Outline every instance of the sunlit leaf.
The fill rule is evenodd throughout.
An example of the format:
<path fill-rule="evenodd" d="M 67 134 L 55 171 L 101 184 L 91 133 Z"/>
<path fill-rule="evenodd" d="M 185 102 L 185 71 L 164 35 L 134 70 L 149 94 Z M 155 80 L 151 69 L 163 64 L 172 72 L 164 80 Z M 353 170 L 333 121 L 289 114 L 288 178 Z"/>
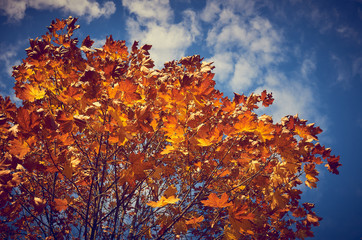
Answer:
<path fill-rule="evenodd" d="M 228 202 L 228 198 L 229 198 L 227 194 L 225 193 L 222 194 L 221 198 L 218 198 L 216 194 L 215 193 L 211 193 L 208 198 L 207 200 L 200 201 L 204 204 L 203 205 L 216 208 L 222 208 L 227 207 L 232 205 L 232 203 Z"/>
<path fill-rule="evenodd" d="M 9 152 L 12 154 L 13 154 L 21 159 L 23 159 L 26 154 L 30 151 L 30 148 L 27 142 L 26 142 L 21 139 L 15 139 L 11 141 L 10 142 L 10 148 Z"/>
<path fill-rule="evenodd" d="M 200 222 L 202 222 L 204 220 L 204 216 L 199 216 L 201 217 L 194 217 L 189 220 L 188 219 L 185 223 L 189 225 L 198 226 Z"/>
<path fill-rule="evenodd" d="M 162 196 L 160 200 L 156 202 L 155 201 L 151 201 L 147 203 L 147 205 L 152 207 L 154 208 L 161 207 L 165 206 L 169 204 L 175 204 L 181 199 L 174 197 L 176 196 L 171 196 L 167 198 L 163 196 Z"/>

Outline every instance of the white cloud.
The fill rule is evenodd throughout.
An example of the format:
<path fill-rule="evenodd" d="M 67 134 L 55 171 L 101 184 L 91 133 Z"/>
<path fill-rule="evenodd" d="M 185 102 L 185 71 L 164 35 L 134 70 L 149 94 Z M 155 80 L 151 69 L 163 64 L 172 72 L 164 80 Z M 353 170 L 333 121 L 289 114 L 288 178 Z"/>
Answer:
<path fill-rule="evenodd" d="M 4 74 L 3 76 L 0 80 L 0 95 L 5 96 L 10 96 L 11 100 L 17 104 L 21 104 L 21 100 L 16 97 L 14 89 L 12 88 L 14 80 L 11 76 L 12 76 L 13 66 L 18 65 L 22 62 L 18 59 L 18 52 L 21 47 L 25 45 L 25 41 L 20 41 L 18 42 L 13 44 L 9 44 L 5 46 L 4 44 L 0 44 L 0 62 L 1 72 L 5 72 L 7 76 L 7 78 Z"/>
<path fill-rule="evenodd" d="M 92 39 L 94 42 L 92 46 L 93 49 L 98 48 L 102 48 L 106 41 L 105 38 L 92 38 Z"/>
<path fill-rule="evenodd" d="M 231 80 L 230 84 L 234 92 L 239 92 L 245 89 L 251 89 L 249 88 L 253 86 L 253 81 L 258 75 L 259 70 L 257 66 L 258 65 L 253 64 L 253 62 L 244 58 L 240 58 L 235 65 L 235 69 L 234 74 Z"/>
<path fill-rule="evenodd" d="M 244 16 L 250 16 L 255 15 L 255 12 L 256 8 L 255 4 L 261 1 L 255 0 L 226 0 L 224 1 L 219 1 L 229 8 L 234 10 L 237 14 Z"/>
<path fill-rule="evenodd" d="M 213 50 L 214 56 L 208 59 L 215 62 L 215 72 L 219 71 L 220 56 L 228 56 L 227 63 L 233 66 L 228 68 L 222 65 L 221 69 L 229 72 L 222 74 L 217 74 L 216 79 L 221 82 L 226 82 L 222 78 L 232 76 L 229 84 L 233 91 L 242 91 L 246 92 L 255 87 L 256 79 L 261 79 L 263 76 L 263 69 L 271 67 L 283 57 L 280 53 L 281 34 L 273 28 L 269 20 L 252 13 L 253 4 L 238 5 L 235 1 L 232 9 L 226 4 L 222 5 L 221 10 L 215 13 L 213 17 L 213 26 L 209 31 L 206 41 L 209 48 Z M 216 3 L 215 1 L 211 1 L 206 4 L 206 9 Z M 249 12 L 246 15 L 240 14 L 240 12 Z"/>
<path fill-rule="evenodd" d="M 123 6 L 127 8 L 131 14 L 127 20 L 127 28 L 131 41 L 139 41 L 143 44 L 148 44 L 152 45 L 151 56 L 155 63 L 156 67 L 162 67 L 162 64 L 173 59 L 178 59 L 184 56 L 186 50 L 196 39 L 200 34 L 197 17 L 195 12 L 191 10 L 187 10 L 183 12 L 183 20 L 178 23 L 174 23 L 174 15 L 168 0 L 137 0 L 133 1 L 129 0 L 122 0 Z"/>
<path fill-rule="evenodd" d="M 315 120 L 322 120 L 322 117 L 319 116 L 314 108 L 312 107 L 315 102 L 315 98 L 312 89 L 310 85 L 304 84 L 300 81 L 296 81 L 288 80 L 283 74 L 277 73 L 277 75 L 272 74 L 267 76 L 268 81 L 263 85 L 256 89 L 256 92 L 260 92 L 267 88 L 267 92 L 272 92 L 275 99 L 274 103 L 270 107 L 266 109 L 262 109 L 261 111 L 272 115 L 275 121 L 279 121 L 283 116 L 290 115 L 300 114 L 300 117 L 309 119 L 312 118 Z"/>
<path fill-rule="evenodd" d="M 225 4 L 221 1 L 209 0 L 201 16 L 203 21 L 213 23 L 208 33 L 206 41 L 212 55 L 207 61 L 215 61 L 215 79 L 230 91 L 248 94 L 252 92 L 259 93 L 265 89 L 273 94 L 275 100 L 272 106 L 268 108 L 263 108 L 258 111 L 259 115 L 264 113 L 272 115 L 275 121 L 279 121 L 283 116 L 288 115 L 300 114 L 302 118 L 310 119 L 325 124 L 325 118 L 317 110 L 315 106 L 317 99 L 313 82 L 308 79 L 313 78 L 317 67 L 313 53 L 303 57 L 304 53 L 300 53 L 301 63 L 292 70 L 285 71 L 280 63 L 285 63 L 287 55 L 294 54 L 286 44 L 281 29 L 276 28 L 269 20 L 261 15 L 259 10 L 258 1 L 229 1 Z"/>
<path fill-rule="evenodd" d="M 122 3 L 124 7 L 127 7 L 130 12 L 131 13 L 135 14 L 138 21 L 139 22 L 144 22 L 149 20 L 153 21 L 157 21 L 158 24 L 167 24 L 172 18 L 173 12 L 169 4 L 169 0 L 123 0 Z"/>
<path fill-rule="evenodd" d="M 302 75 L 304 78 L 308 78 L 310 74 L 311 74 L 316 70 L 316 66 L 314 61 L 312 59 L 308 58 L 306 60 L 305 58 L 301 66 L 301 70 L 300 70 Z"/>
<path fill-rule="evenodd" d="M 213 21 L 217 18 L 217 14 L 221 11 L 220 7 L 220 3 L 215 1 L 207 1 L 206 6 L 201 13 L 201 19 L 206 22 L 210 22 L 209 23 Z"/>
<path fill-rule="evenodd" d="M 233 72 L 234 68 L 233 57 L 231 52 L 225 52 L 227 51 L 215 54 L 212 58 L 206 59 L 205 62 L 214 62 L 214 66 L 216 66 L 216 67 L 213 71 L 215 74 L 215 78 L 219 79 L 220 82 L 224 82 L 228 80 Z"/>
<path fill-rule="evenodd" d="M 104 2 L 102 6 L 96 1 L 88 0 L 75 0 L 77 1 L 69 0 L 0 0 L 0 9 L 4 15 L 8 16 L 8 19 L 18 21 L 24 18 L 25 14 L 27 8 L 33 8 L 38 10 L 51 9 L 60 9 L 68 13 L 74 14 L 78 16 L 85 16 L 89 22 L 96 18 L 103 16 L 107 17 L 111 15 L 115 12 L 116 8 L 115 3 L 111 1 Z"/>
<path fill-rule="evenodd" d="M 20 1 L 14 0 L 0 0 L 0 9 L 2 14 L 7 15 L 10 19 L 19 20 L 25 17 L 25 11 L 27 7 L 27 5 L 26 1 L 24 1 L 18 0 Z"/>
<path fill-rule="evenodd" d="M 9 77 L 11 77 L 12 73 L 12 67 L 15 65 L 19 65 L 21 60 L 17 59 L 19 50 L 25 43 L 25 41 L 19 41 L 18 43 L 5 45 L 3 44 L 0 45 L 0 63 L 2 67 L 2 71 L 6 72 Z"/>

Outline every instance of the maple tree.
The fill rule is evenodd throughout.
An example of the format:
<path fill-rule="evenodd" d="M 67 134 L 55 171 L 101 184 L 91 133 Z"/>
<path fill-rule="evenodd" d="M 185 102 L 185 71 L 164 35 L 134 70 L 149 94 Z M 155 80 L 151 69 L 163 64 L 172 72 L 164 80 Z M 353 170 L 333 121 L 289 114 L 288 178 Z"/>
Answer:
<path fill-rule="evenodd" d="M 302 192 L 300 186 L 303 182 L 310 188 L 317 188 L 318 176 L 317 165 L 325 164 L 330 172 L 338 174 L 339 157 L 331 155 L 331 150 L 319 144 L 317 136 L 323 130 L 296 116 L 286 116 L 277 124 L 267 115 L 258 116 L 253 112 L 261 105 L 268 107 L 273 101 L 273 96 L 265 91 L 247 96 L 236 94 L 232 100 L 215 90 L 211 63 L 203 62 L 200 56 L 185 57 L 178 61 L 167 62 L 161 70 L 156 70 L 149 55 L 150 45 L 139 46 L 136 41 L 129 51 L 124 41 L 115 41 L 110 35 L 102 48 L 92 48 L 93 41 L 87 35 L 79 48 L 72 31 L 79 28 L 74 17 L 53 21 L 48 32 L 39 39 L 30 39 L 30 47 L 26 49 L 27 57 L 20 65 L 14 67 L 15 91 L 23 105 L 17 106 L 7 97 L 0 96 L 1 161 L 0 166 L 0 236 L 4 239 L 170 239 L 178 238 L 207 239 L 291 239 L 313 236 L 312 227 L 319 225 L 320 219 L 313 210 L 314 204 L 300 202 Z"/>

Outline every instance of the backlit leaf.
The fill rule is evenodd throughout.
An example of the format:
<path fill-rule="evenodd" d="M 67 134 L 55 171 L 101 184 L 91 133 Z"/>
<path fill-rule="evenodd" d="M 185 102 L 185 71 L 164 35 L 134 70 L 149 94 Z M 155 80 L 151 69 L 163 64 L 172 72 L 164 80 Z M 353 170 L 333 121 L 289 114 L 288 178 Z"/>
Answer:
<path fill-rule="evenodd" d="M 30 147 L 29 146 L 26 142 L 21 139 L 18 138 L 11 141 L 10 142 L 10 148 L 9 152 L 14 155 L 21 159 L 23 159 L 26 154 L 30 151 Z"/>
<path fill-rule="evenodd" d="M 220 197 L 219 199 L 215 193 L 211 193 L 208 198 L 207 200 L 200 201 L 204 204 L 203 205 L 216 208 L 222 208 L 227 207 L 232 205 L 232 203 L 228 203 L 228 198 L 229 198 L 227 194 L 225 193 L 222 194 L 221 199 Z"/>
<path fill-rule="evenodd" d="M 152 207 L 154 208 L 161 207 L 165 206 L 169 204 L 175 204 L 181 199 L 174 197 L 176 196 L 171 196 L 167 198 L 163 196 L 162 196 L 160 200 L 156 202 L 155 201 L 151 201 L 147 203 L 147 205 Z"/>
<path fill-rule="evenodd" d="M 191 219 L 186 221 L 185 223 L 189 225 L 198 226 L 200 222 L 202 222 L 204 220 L 204 216 L 199 216 L 201 217 L 194 217 Z"/>
<path fill-rule="evenodd" d="M 28 100 L 28 101 L 32 102 L 36 100 L 43 99 L 46 93 L 44 89 L 40 89 L 39 87 L 27 84 L 22 88 L 18 94 L 18 97 L 24 100 Z"/>

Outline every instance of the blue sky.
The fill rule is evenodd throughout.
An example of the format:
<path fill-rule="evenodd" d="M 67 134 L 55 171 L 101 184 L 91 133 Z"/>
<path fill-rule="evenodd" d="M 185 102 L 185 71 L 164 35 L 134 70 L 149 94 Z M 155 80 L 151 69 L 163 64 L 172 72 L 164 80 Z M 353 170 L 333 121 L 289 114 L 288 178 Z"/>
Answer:
<path fill-rule="evenodd" d="M 362 147 L 362 47 L 362 0 L 281 0 L 277 1 L 259 0 L 133 0 L 96 1 L 92 0 L 0 0 L 0 94 L 11 96 L 13 100 L 17 101 L 12 88 L 11 67 L 26 57 L 25 50 L 29 44 L 28 39 L 40 36 L 48 30 L 46 28 L 54 18 L 66 18 L 70 15 L 79 18 L 78 23 L 82 26 L 76 33 L 80 41 L 89 34 L 98 47 L 102 46 L 106 37 L 112 33 L 114 39 L 126 40 L 130 47 L 134 40 L 153 45 L 151 56 L 155 61 L 157 67 L 162 67 L 163 63 L 183 56 L 199 54 L 207 61 L 214 61 L 216 87 L 232 98 L 234 92 L 249 94 L 266 89 L 274 94 L 275 102 L 271 108 L 259 110 L 259 113 L 271 114 L 276 122 L 283 116 L 298 114 L 303 118 L 320 125 L 324 132 L 320 137 L 321 143 L 332 148 L 334 154 L 340 155 L 342 165 L 339 176 L 329 174 L 326 169 L 321 169 L 319 187 L 315 190 L 306 190 L 303 200 L 316 203 L 317 214 L 324 218 L 320 227 L 315 228 L 316 239 L 362 239 L 362 159 L 359 151 Z"/>

